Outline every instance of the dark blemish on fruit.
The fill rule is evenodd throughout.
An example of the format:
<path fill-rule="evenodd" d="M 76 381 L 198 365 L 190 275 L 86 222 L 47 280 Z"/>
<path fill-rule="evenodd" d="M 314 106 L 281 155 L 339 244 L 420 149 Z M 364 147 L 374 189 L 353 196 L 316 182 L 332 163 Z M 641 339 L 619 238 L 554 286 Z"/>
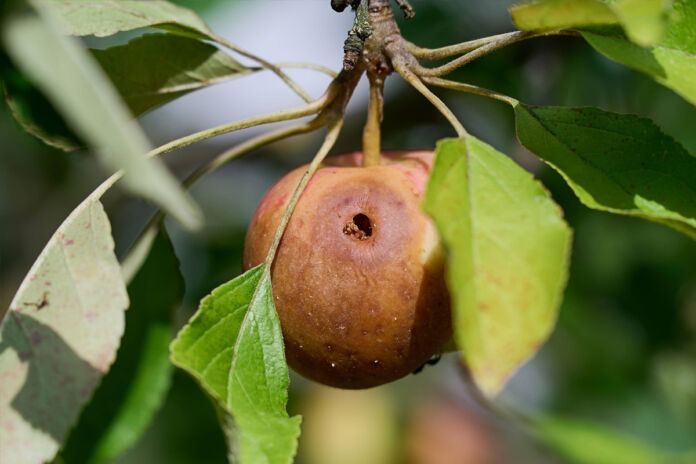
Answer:
<path fill-rule="evenodd" d="M 372 224 L 370 220 L 366 215 L 359 213 L 353 217 L 352 221 L 346 224 L 343 229 L 343 233 L 359 240 L 365 240 L 372 236 L 373 230 Z"/>
<path fill-rule="evenodd" d="M 326 347 L 329 352 L 333 352 L 334 350 L 333 346 L 329 344 L 327 344 Z"/>
<path fill-rule="evenodd" d="M 43 340 L 43 339 L 42 335 L 38 332 L 33 332 L 31 336 L 31 344 L 34 346 L 36 346 L 40 344 Z"/>

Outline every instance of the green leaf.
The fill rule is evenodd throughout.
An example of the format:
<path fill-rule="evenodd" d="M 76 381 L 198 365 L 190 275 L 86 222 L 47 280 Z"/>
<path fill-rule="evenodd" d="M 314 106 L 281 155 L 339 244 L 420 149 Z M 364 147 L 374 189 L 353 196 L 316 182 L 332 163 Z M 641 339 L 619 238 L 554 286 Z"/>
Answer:
<path fill-rule="evenodd" d="M 601 0 L 543 0 L 518 4 L 509 8 L 514 23 L 520 30 L 548 30 L 560 28 L 568 28 L 582 26 L 604 24 L 615 24 L 619 21 L 610 5 Z"/>
<path fill-rule="evenodd" d="M 128 44 L 101 50 L 91 50 L 94 56 L 134 115 L 138 116 L 154 108 L 193 91 L 222 82 L 247 75 L 256 70 L 248 68 L 214 46 L 200 41 L 170 34 L 149 34 L 132 40 Z M 1 79 L 4 85 L 6 99 L 14 117 L 26 131 L 51 146 L 67 151 L 79 148 L 83 145 L 46 98 L 13 67 L 3 68 Z"/>
<path fill-rule="evenodd" d="M 689 0 L 675 0 L 672 15 L 672 20 L 662 40 L 653 47 L 642 47 L 631 42 L 615 29 L 585 30 L 581 32 L 586 41 L 598 51 L 613 60 L 631 67 L 648 75 L 663 85 L 675 91 L 692 104 L 696 105 L 696 41 L 696 37 L 693 33 L 696 28 L 696 2 Z"/>
<path fill-rule="evenodd" d="M 226 435 L 236 438 L 229 451 L 235 462 L 248 463 L 262 462 L 271 463 L 290 463 L 296 451 L 300 428 L 300 417 L 289 418 L 285 409 L 289 381 L 280 325 L 273 303 L 270 277 L 264 266 L 260 266 L 219 287 L 203 300 L 199 309 L 187 326 L 182 329 L 171 346 L 172 361 L 196 378 L 207 392 L 216 399 L 230 417 L 224 418 Z"/>
<path fill-rule="evenodd" d="M 633 42 L 643 45 L 651 45 L 656 43 L 662 38 L 667 26 L 668 20 L 667 12 L 671 2 L 667 0 L 542 0 L 511 6 L 510 11 L 515 25 L 522 30 L 532 31 L 582 27 L 599 25 L 620 24 Z"/>
<path fill-rule="evenodd" d="M 666 224 L 696 239 L 696 158 L 687 152 L 680 144 L 660 130 L 651 120 L 632 115 L 617 114 L 593 108 L 537 107 L 520 104 L 515 106 L 518 138 L 527 148 L 548 163 L 562 175 L 582 202 L 590 208 L 648 219 Z"/>
<path fill-rule="evenodd" d="M 79 36 L 94 35 L 98 37 L 104 37 L 120 32 L 149 27 L 157 28 L 181 35 L 197 38 L 210 38 L 212 32 L 202 19 L 194 12 L 186 8 L 161 0 L 36 0 L 39 4 L 48 8 L 56 14 L 59 27 L 64 34 Z"/>
<path fill-rule="evenodd" d="M 148 34 L 135 39 L 124 45 L 102 50 L 92 50 L 93 54 L 133 113 L 136 117 L 149 110 L 194 90 L 245 75 L 252 71 L 212 45 L 193 39 L 167 34 Z"/>
<path fill-rule="evenodd" d="M 476 383 L 486 394 L 494 395 L 502 388 L 510 375 L 537 351 L 553 330 L 567 276 L 572 232 L 564 221 L 560 210 L 540 183 L 504 155 L 469 135 L 465 138 L 441 141 L 438 145 L 435 163 L 428 186 L 423 208 L 433 218 L 449 252 L 448 281 L 453 300 L 455 340 Z"/>
<path fill-rule="evenodd" d="M 136 443 L 145 431 L 164 400 L 170 385 L 173 367 L 169 360 L 168 346 L 174 334 L 172 327 L 173 312 L 180 306 L 185 286 L 179 270 L 179 264 L 165 231 L 159 229 L 148 257 L 128 288 L 131 304 L 126 316 L 126 332 L 121 343 L 117 359 L 97 390 L 92 400 L 81 416 L 77 427 L 73 430 L 61 455 L 66 462 L 101 463 L 110 462 Z"/>
<path fill-rule="evenodd" d="M 128 298 L 113 249 L 110 225 L 99 199 L 108 185 L 108 181 L 74 210 L 52 237 L 29 272 L 14 298 L 0 328 L 0 416 L 3 422 L 0 437 L 0 462 L 38 464 L 52 459 L 103 375 L 113 362 L 124 328 L 124 311 L 128 305 Z"/>
<path fill-rule="evenodd" d="M 230 0 L 173 0 L 173 3 L 192 9 L 198 12 L 208 12 L 217 8 L 223 5 L 228 5 L 234 2 L 230 2 Z"/>
<path fill-rule="evenodd" d="M 536 421 L 533 426 L 533 432 L 543 441 L 574 464 L 652 464 L 661 463 L 682 464 L 693 463 L 696 459 L 696 452 L 684 453 L 674 453 L 661 450 L 638 439 L 599 425 L 588 422 L 574 421 L 557 418 L 544 418 Z"/>
<path fill-rule="evenodd" d="M 26 132 L 42 141 L 48 145 L 66 151 L 71 151 L 84 146 L 47 99 L 14 67 L 8 66 L 0 69 L 0 80 L 2 84 L 5 99 L 13 116 Z"/>
<path fill-rule="evenodd" d="M 102 162 L 111 170 L 124 169 L 124 184 L 134 192 L 157 203 L 188 227 L 195 228 L 200 222 L 200 212 L 162 163 L 145 157 L 150 147 L 142 130 L 132 121 L 127 109 L 101 69 L 75 39 L 62 36 L 51 27 L 51 19 L 32 14 L 10 16 L 2 25 L 1 36 L 9 54 L 16 64 L 42 91 L 61 113 L 69 124 L 82 139 L 101 156 Z"/>

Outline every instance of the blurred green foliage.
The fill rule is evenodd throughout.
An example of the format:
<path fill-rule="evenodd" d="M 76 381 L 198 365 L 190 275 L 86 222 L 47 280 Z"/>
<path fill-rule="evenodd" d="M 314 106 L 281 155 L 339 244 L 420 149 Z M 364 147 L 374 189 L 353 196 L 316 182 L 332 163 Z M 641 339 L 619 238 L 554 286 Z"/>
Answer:
<path fill-rule="evenodd" d="M 696 247 L 693 241 L 668 228 L 636 219 L 590 211 L 582 206 L 561 178 L 522 149 L 514 137 L 513 112 L 503 103 L 443 90 L 441 94 L 472 134 L 493 145 L 535 173 L 562 206 L 575 234 L 571 276 L 558 327 L 537 358 L 514 379 L 507 393 L 553 414 L 596 421 L 672 451 L 690 448 L 696 436 L 696 388 Z M 647 77 L 605 59 L 577 38 L 542 38 L 518 44 L 474 62 L 449 77 L 487 87 L 535 105 L 593 106 L 650 117 L 692 152 L 696 154 L 696 109 Z M 79 153 L 64 154 L 23 133 L 4 104 L 0 108 L 0 299 L 6 307 L 33 259 L 61 221 L 104 175 L 91 158 Z M 126 463 L 224 463 L 224 442 L 210 402 L 188 376 L 177 371 L 164 408 L 139 444 L 118 461 Z M 209 290 L 239 274 L 245 222 L 261 196 L 236 194 L 227 201 L 245 203 L 230 206 L 230 214 L 241 215 L 234 222 L 217 219 L 199 235 L 188 235 L 172 227 L 171 232 L 187 285 L 184 308 L 177 314 L 177 325 L 183 324 Z M 514 1 L 412 0 L 418 17 L 402 25 L 405 37 L 420 45 L 433 47 L 512 30 L 506 8 Z M 388 80 L 383 142 L 386 149 L 431 148 L 439 138 L 454 136 L 439 114 L 416 92 L 394 77 Z M 255 191 L 261 192 L 293 164 L 287 160 L 308 159 L 316 144 L 313 137 L 304 137 L 291 144 L 275 145 L 215 175 L 216 182 L 232 187 L 241 173 L 254 173 Z M 464 388 L 446 362 L 388 387 L 401 402 L 400 418 L 405 418 L 422 397 L 447 396 L 456 401 Z M 121 251 L 125 248 L 151 211 L 140 202 L 126 199 L 118 191 L 105 198 Z M 364 114 L 351 112 L 337 151 L 358 150 Z M 305 381 L 292 377 L 291 413 L 300 413 L 311 389 Z M 214 13 L 219 0 L 177 0 L 205 15 Z M 194 147 L 176 167 L 188 171 L 209 154 Z M 482 422 L 492 424 L 500 440 L 509 440 L 508 426 L 477 410 Z M 196 191 L 203 206 L 219 202 L 220 188 Z M 294 155 L 282 158 L 275 156 L 281 149 Z M 335 14 L 327 1 L 326 15 Z"/>

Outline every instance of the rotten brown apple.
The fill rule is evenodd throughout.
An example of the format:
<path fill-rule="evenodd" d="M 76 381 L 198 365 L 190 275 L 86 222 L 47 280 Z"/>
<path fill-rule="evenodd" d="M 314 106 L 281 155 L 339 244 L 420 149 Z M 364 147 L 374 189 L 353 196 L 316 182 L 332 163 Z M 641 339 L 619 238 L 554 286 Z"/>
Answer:
<path fill-rule="evenodd" d="M 329 158 L 311 180 L 300 198 L 279 246 L 271 274 L 274 299 L 281 323 L 288 364 L 303 376 L 328 385 L 343 388 L 364 388 L 376 386 L 402 377 L 415 370 L 441 349 L 451 336 L 451 319 L 444 273 L 444 256 L 435 227 L 420 207 L 433 157 L 432 151 L 385 153 L 378 166 L 362 167 L 362 155 L 358 153 Z M 249 269 L 263 262 L 286 206 L 306 168 L 302 166 L 288 174 L 270 189 L 261 202 L 250 224 L 244 250 L 244 268 Z"/>

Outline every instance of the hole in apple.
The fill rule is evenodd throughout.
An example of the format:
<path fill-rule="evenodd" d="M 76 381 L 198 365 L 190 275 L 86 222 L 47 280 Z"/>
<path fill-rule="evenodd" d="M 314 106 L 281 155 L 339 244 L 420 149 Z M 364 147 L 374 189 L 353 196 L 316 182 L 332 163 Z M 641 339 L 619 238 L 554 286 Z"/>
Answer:
<path fill-rule="evenodd" d="M 365 214 L 359 213 L 352 218 L 352 221 L 347 223 L 343 229 L 343 233 L 359 240 L 366 240 L 371 236 L 373 231 L 370 219 Z"/>

